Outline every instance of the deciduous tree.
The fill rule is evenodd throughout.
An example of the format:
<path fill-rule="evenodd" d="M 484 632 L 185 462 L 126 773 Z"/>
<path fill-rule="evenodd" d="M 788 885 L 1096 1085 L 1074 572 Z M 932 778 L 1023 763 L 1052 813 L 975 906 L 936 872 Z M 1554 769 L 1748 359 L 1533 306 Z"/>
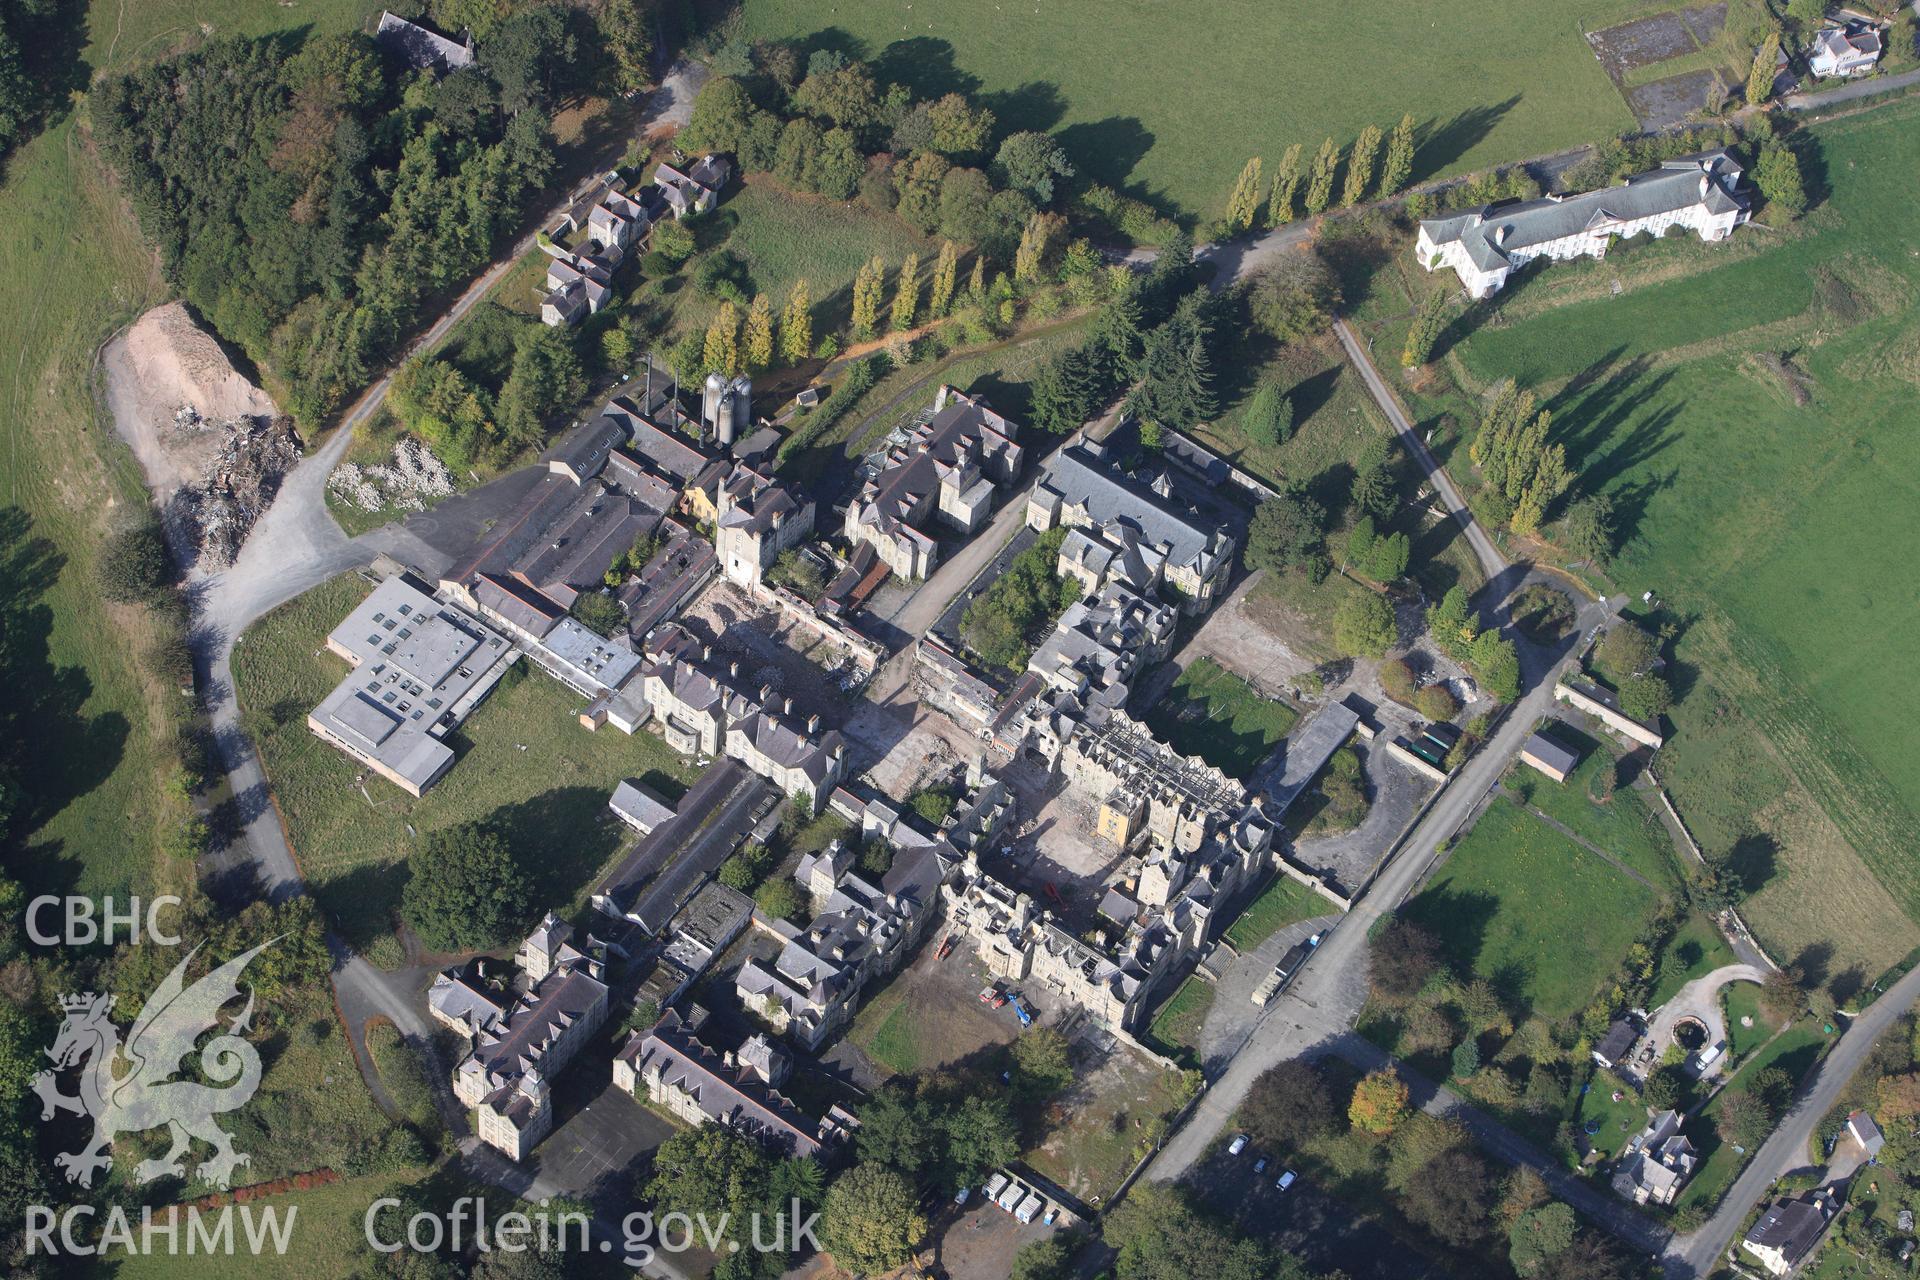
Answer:
<path fill-rule="evenodd" d="M 1010 135 L 1000 144 L 992 168 L 994 178 L 1002 187 L 1024 193 L 1038 205 L 1045 206 L 1053 202 L 1059 180 L 1072 177 L 1074 170 L 1064 149 L 1048 134 L 1032 131 L 1022 131 Z"/>
<path fill-rule="evenodd" d="M 1284 225 L 1294 220 L 1302 181 L 1302 146 L 1296 142 L 1288 147 L 1274 173 L 1267 206 L 1268 225 L 1275 228 Z"/>
<path fill-rule="evenodd" d="M 918 316 L 920 288 L 918 276 L 918 254 L 909 254 L 900 267 L 890 316 L 891 328 L 897 332 L 912 329 Z"/>
<path fill-rule="evenodd" d="M 771 366 L 774 354 L 774 323 L 770 300 L 763 293 L 755 296 L 746 318 L 743 360 L 748 372 L 757 373 Z"/>
<path fill-rule="evenodd" d="M 506 940 L 523 915 L 530 889 L 501 830 L 477 822 L 429 832 L 409 863 L 410 874 L 402 895 L 401 915 L 432 951 L 453 951 L 488 948 Z"/>
<path fill-rule="evenodd" d="M 1225 215 L 1226 228 L 1229 234 L 1236 234 L 1251 227 L 1259 210 L 1262 189 L 1261 184 L 1262 159 L 1257 156 L 1247 160 L 1227 200 Z"/>
<path fill-rule="evenodd" d="M 1284 442 L 1292 431 L 1292 402 L 1276 384 L 1269 381 L 1261 384 L 1250 398 L 1242 415 L 1243 430 L 1251 441 L 1267 447 L 1274 447 Z"/>
<path fill-rule="evenodd" d="M 1395 195 L 1403 188 L 1411 175 L 1415 156 L 1415 124 L 1412 113 L 1404 115 L 1389 136 L 1379 187 L 1380 196 L 1385 197 Z"/>
<path fill-rule="evenodd" d="M 1413 368 L 1424 364 L 1428 361 L 1447 322 L 1447 295 L 1445 290 L 1436 288 L 1428 291 L 1419 304 L 1402 353 L 1403 367 Z"/>
<path fill-rule="evenodd" d="M 1342 203 L 1349 207 L 1356 205 L 1364 199 L 1373 182 L 1383 136 L 1381 130 L 1376 126 L 1369 124 L 1361 129 L 1352 146 L 1347 162 Z"/>
<path fill-rule="evenodd" d="M 1391 1069 L 1383 1069 L 1369 1074 L 1356 1083 L 1348 1108 L 1349 1119 L 1354 1126 L 1366 1132 L 1382 1135 L 1390 1134 L 1407 1115 L 1409 1091 L 1404 1081 Z"/>
<path fill-rule="evenodd" d="M 1750 105 L 1762 105 L 1771 98 L 1781 44 L 1779 34 L 1775 32 L 1767 35 L 1762 41 L 1751 65 L 1746 87 L 1746 98 Z"/>
<path fill-rule="evenodd" d="M 877 327 L 878 312 L 884 288 L 885 268 L 883 259 L 876 255 L 856 275 L 852 288 L 851 330 L 855 340 L 872 339 Z"/>
<path fill-rule="evenodd" d="M 1325 211 L 1332 201 L 1336 173 L 1339 163 L 1340 152 L 1333 139 L 1328 137 L 1315 154 L 1307 182 L 1304 208 L 1308 216 L 1316 216 Z"/>
<path fill-rule="evenodd" d="M 1279 571 L 1306 566 L 1320 550 L 1324 534 L 1325 513 L 1318 503 L 1303 494 L 1284 491 L 1257 506 L 1249 528 L 1245 557 L 1250 568 Z"/>
<path fill-rule="evenodd" d="M 1315 1063 L 1302 1059 L 1287 1059 L 1268 1069 L 1253 1082 L 1240 1113 L 1253 1136 L 1261 1143 L 1297 1149 L 1313 1139 L 1332 1133 L 1337 1114 L 1334 1099 L 1325 1075 Z"/>
<path fill-rule="evenodd" d="M 806 359 L 811 352 L 813 343 L 809 292 L 806 280 L 802 279 L 795 282 L 782 314 L 779 335 L 781 357 L 788 365 L 797 365 Z"/>
<path fill-rule="evenodd" d="M 944 317 L 950 309 L 956 286 L 958 249 L 954 241 L 950 239 L 945 241 L 933 267 L 929 300 L 929 315 L 935 318 Z"/>
<path fill-rule="evenodd" d="M 702 363 L 708 372 L 717 372 L 731 376 L 739 371 L 739 317 L 731 300 L 722 302 L 707 330 L 703 345 Z"/>
<path fill-rule="evenodd" d="M 1336 648 L 1345 655 L 1376 658 L 1384 655 L 1396 639 L 1393 610 L 1385 598 L 1369 590 L 1357 590 L 1345 596 L 1336 608 L 1334 618 L 1334 639 Z"/>
<path fill-rule="evenodd" d="M 925 1235 L 927 1223 L 917 1210 L 918 1198 L 911 1185 L 891 1168 L 861 1164 L 842 1175 L 828 1190 L 821 1219 L 820 1241 L 841 1265 L 858 1274 L 875 1274 L 893 1270 L 909 1262 L 915 1245 Z"/>

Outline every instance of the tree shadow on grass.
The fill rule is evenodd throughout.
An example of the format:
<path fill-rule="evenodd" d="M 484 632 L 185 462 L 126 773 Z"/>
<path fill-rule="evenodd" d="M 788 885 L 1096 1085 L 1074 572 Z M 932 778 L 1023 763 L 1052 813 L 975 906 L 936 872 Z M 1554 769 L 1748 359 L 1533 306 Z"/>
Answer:
<path fill-rule="evenodd" d="M 1764 832 L 1751 832 L 1741 837 L 1735 842 L 1726 859 L 1726 868 L 1743 896 L 1750 896 L 1765 887 L 1776 874 L 1778 862 L 1778 842 L 1772 835 Z"/>
<path fill-rule="evenodd" d="M 11 827 L 21 833 L 32 832 L 107 781 L 121 761 L 131 726 L 120 712 L 86 713 L 95 686 L 84 667 L 54 665 L 52 608 L 41 601 L 70 566 L 52 542 L 32 534 L 32 518 L 19 508 L 0 508 L 0 636 L 0 684 L 7 690 L 0 702 L 0 761 L 18 792 L 12 800 Z M 38 855 L 22 859 L 20 877 L 32 892 L 70 891 L 78 877 L 78 865 L 43 855 L 60 847 L 58 842 L 43 842 Z M 101 841 L 129 838 L 129 833 L 100 832 Z"/>
<path fill-rule="evenodd" d="M 1071 125 L 1059 131 L 1056 138 L 1069 155 L 1081 181 L 1098 183 L 1123 191 L 1134 169 L 1155 143 L 1155 137 L 1137 118 L 1113 116 L 1098 121 Z M 1144 199 L 1148 197 L 1138 192 L 1127 192 Z"/>
<path fill-rule="evenodd" d="M 1497 896 L 1485 891 L 1457 889 L 1449 876 L 1436 883 L 1407 903 L 1399 914 L 1431 932 L 1439 940 L 1447 962 L 1461 973 L 1474 972 L 1491 922 L 1500 905 Z"/>
<path fill-rule="evenodd" d="M 977 77 L 958 68 L 951 42 L 934 37 L 918 36 L 891 42 L 871 61 L 875 77 L 882 84 L 895 83 L 907 86 L 915 99 L 936 99 L 952 92 L 973 98 L 982 87 Z M 1003 129 L 1029 126 L 1009 126 L 1005 117 L 995 110 Z"/>
<path fill-rule="evenodd" d="M 1450 167 L 1487 136 L 1502 119 L 1519 105 L 1522 96 L 1516 94 L 1503 102 L 1469 108 L 1444 123 L 1431 119 L 1416 130 L 1416 150 L 1412 182 L 1422 182 Z"/>
<path fill-rule="evenodd" d="M 529 800 L 497 808 L 484 820 L 504 833 L 518 865 L 530 881 L 533 902 L 554 906 L 571 900 L 618 849 L 625 829 L 607 811 L 605 793 L 595 788 L 578 786 L 555 788 Z"/>
<path fill-rule="evenodd" d="M 340 874 L 312 884 L 312 892 L 325 917 L 354 950 L 363 951 L 379 937 L 394 928 L 404 888 L 410 874 L 408 861 L 362 863 Z"/>

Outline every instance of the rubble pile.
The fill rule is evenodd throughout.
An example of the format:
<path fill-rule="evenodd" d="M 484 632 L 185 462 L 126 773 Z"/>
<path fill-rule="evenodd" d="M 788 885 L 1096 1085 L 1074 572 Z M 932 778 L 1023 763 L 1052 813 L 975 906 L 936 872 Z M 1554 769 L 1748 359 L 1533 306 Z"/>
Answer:
<path fill-rule="evenodd" d="M 200 481 L 182 485 L 170 498 L 167 515 L 182 543 L 194 548 L 199 565 L 217 570 L 231 564 L 249 531 L 274 498 L 286 473 L 300 460 L 304 449 L 289 417 L 250 415 L 226 421 L 207 420 L 190 407 L 175 412 L 175 431 L 217 433 L 217 444 Z"/>
<path fill-rule="evenodd" d="M 329 491 L 340 501 L 368 513 L 386 510 L 415 511 L 425 510 L 430 500 L 449 496 L 456 491 L 450 471 L 422 442 L 409 437 L 396 442 L 390 462 L 366 466 L 346 462 L 335 468 L 328 480 Z"/>

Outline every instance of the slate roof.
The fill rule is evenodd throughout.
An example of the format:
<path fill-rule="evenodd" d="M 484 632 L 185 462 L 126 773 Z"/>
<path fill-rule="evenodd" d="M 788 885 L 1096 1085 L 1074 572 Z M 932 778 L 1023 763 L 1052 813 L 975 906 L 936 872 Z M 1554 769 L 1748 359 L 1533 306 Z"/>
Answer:
<path fill-rule="evenodd" d="M 1790 1265 L 1802 1258 L 1819 1237 L 1829 1217 L 1819 1203 L 1802 1198 L 1776 1202 L 1764 1212 L 1744 1238 L 1745 1243 L 1756 1247 L 1777 1249 Z"/>
<path fill-rule="evenodd" d="M 477 575 L 471 592 L 477 604 L 537 637 L 544 636 L 565 615 L 565 611 L 532 587 L 513 577 L 482 572 Z"/>
<path fill-rule="evenodd" d="M 383 10 L 375 34 L 377 43 L 398 53 L 408 64 L 417 69 L 434 68 L 442 72 L 472 65 L 475 56 L 470 36 L 463 44 L 426 27 Z"/>
<path fill-rule="evenodd" d="M 1085 509 L 1094 524 L 1105 525 L 1115 521 L 1133 530 L 1145 546 L 1156 551 L 1165 545 L 1168 562 L 1206 572 L 1220 548 L 1220 532 L 1201 524 L 1200 517 L 1179 511 L 1150 489 L 1118 473 L 1085 447 L 1076 445 L 1062 450 L 1055 458 L 1039 487 L 1060 497 L 1066 505 Z"/>
<path fill-rule="evenodd" d="M 1657 169 L 1631 176 L 1621 184 L 1571 196 L 1554 196 L 1502 206 L 1485 206 L 1421 222 L 1430 241 L 1437 245 L 1459 242 L 1476 268 L 1491 271 L 1509 265 L 1508 252 L 1683 209 L 1705 201 L 1710 213 L 1718 214 L 1746 208 L 1745 199 L 1733 191 L 1743 170 L 1727 151 L 1713 151 L 1672 159 Z"/>
<path fill-rule="evenodd" d="M 760 1080 L 750 1066 L 729 1064 L 696 1036 L 675 1010 L 668 1010 L 649 1032 L 635 1032 L 617 1057 L 633 1065 L 638 1076 L 656 1070 L 666 1085 L 690 1093 L 705 1116 L 760 1139 L 783 1154 L 808 1158 L 820 1149 L 816 1125 L 799 1112 L 792 1101 Z"/>
<path fill-rule="evenodd" d="M 541 458 L 552 470 L 559 471 L 563 468 L 582 482 L 598 474 L 605 465 L 611 449 L 622 442 L 619 425 L 603 416 L 569 429 Z"/>
<path fill-rule="evenodd" d="M 1561 773 L 1570 773 L 1577 764 L 1579 757 L 1574 751 L 1542 732 L 1536 732 L 1527 740 L 1523 753 Z"/>

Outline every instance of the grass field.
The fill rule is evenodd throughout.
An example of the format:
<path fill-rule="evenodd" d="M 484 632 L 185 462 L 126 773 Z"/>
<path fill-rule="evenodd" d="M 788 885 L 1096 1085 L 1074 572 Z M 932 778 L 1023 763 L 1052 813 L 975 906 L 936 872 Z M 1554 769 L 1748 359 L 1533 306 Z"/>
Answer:
<path fill-rule="evenodd" d="M 881 256 L 889 266 L 888 299 L 900 264 L 909 253 L 919 253 L 922 277 L 928 273 L 940 245 L 919 235 L 899 219 L 857 202 L 840 202 L 786 190 L 765 174 L 749 174 L 706 221 L 700 232 L 702 253 L 725 251 L 743 259 L 750 282 L 748 293 L 766 292 L 777 315 L 794 284 L 804 277 L 808 281 L 816 338 L 843 330 L 851 311 L 851 285 L 856 272 L 870 257 Z M 696 257 L 673 281 L 643 284 L 638 295 L 668 308 L 675 331 L 706 327 L 720 303 L 697 293 L 690 281 L 700 259 Z"/>
<path fill-rule="evenodd" d="M 373 1200 L 395 1193 L 426 1175 L 425 1169 L 347 1179 L 331 1185 L 293 1192 L 254 1203 L 255 1214 L 272 1208 L 284 1223 L 291 1212 L 293 1219 L 287 1252 L 278 1255 L 269 1248 L 258 1254 L 215 1260 L 185 1254 L 184 1239 L 179 1254 L 169 1254 L 163 1248 L 139 1254 L 109 1255 L 113 1275 L 121 1280 L 163 1280 L 244 1275 L 251 1280 L 341 1280 L 361 1273 L 371 1252 L 347 1244 L 363 1240 L 363 1220 Z M 242 1223 L 236 1210 L 235 1234 L 242 1237 Z"/>
<path fill-rule="evenodd" d="M 1187 666 L 1169 691 L 1147 714 L 1146 723 L 1151 732 L 1183 754 L 1196 755 L 1232 778 L 1247 779 L 1300 719 L 1298 713 L 1289 705 L 1262 696 L 1244 679 L 1204 657 Z"/>
<path fill-rule="evenodd" d="M 1101 1062 L 1079 1070 L 1074 1084 L 1048 1108 L 1047 1127 L 1037 1146 L 1023 1154 L 1033 1169 L 1086 1201 L 1104 1202 L 1140 1157 L 1149 1138 L 1187 1098 L 1181 1076 L 1122 1046 L 1117 1046 Z"/>
<path fill-rule="evenodd" d="M 1055 129 L 1084 177 L 1139 193 L 1197 217 L 1215 217 L 1247 156 L 1264 153 L 1271 165 L 1291 142 L 1311 150 L 1329 133 L 1343 145 L 1368 122 L 1388 129 L 1407 111 L 1424 126 L 1417 177 L 1550 152 L 1633 127 L 1633 121 L 1580 32 L 1596 4 L 1554 0 L 1514 10 L 1482 0 L 1355 11 L 1243 0 L 1199 0 L 1174 12 L 1145 0 L 1115 0 L 1099 5 L 1002 6 L 990 0 L 953 0 L 935 7 L 906 0 L 844 0 L 826 12 L 808 0 L 759 0 L 743 7 L 743 34 L 852 48 L 878 60 L 884 78 L 904 80 L 924 96 L 958 88 L 978 92 L 1005 129 Z M 1365 51 L 1359 63 L 1326 50 Z M 1484 33 L 1496 26 L 1503 38 L 1490 45 Z"/>
<path fill-rule="evenodd" d="M 1658 895 L 1511 803 L 1492 802 L 1425 889 L 1403 909 L 1405 915 L 1435 932 L 1458 969 L 1486 977 L 1531 1013 L 1555 1021 L 1582 1009 L 1641 933 Z"/>
<path fill-rule="evenodd" d="M 691 779 L 693 770 L 652 734 L 591 733 L 577 722 L 578 697 L 537 669 L 506 680 L 449 740 L 460 758 L 442 781 L 417 800 L 372 774 L 360 783 L 361 766 L 308 731 L 305 714 L 346 672 L 345 663 L 321 648 L 326 634 L 370 588 L 364 579 L 350 573 L 323 584 L 258 621 L 235 651 L 233 664 L 240 703 L 263 755 L 295 853 L 320 902 L 349 938 L 362 945 L 387 929 L 404 880 L 406 856 L 429 831 L 481 818 L 503 824 L 535 882 L 534 903 L 580 905 L 596 876 L 621 849 L 625 831 L 605 807 L 612 790 L 624 778 L 647 778 L 672 797 Z"/>
<path fill-rule="evenodd" d="M 1148 1043 L 1167 1056 L 1197 1067 L 1196 1052 L 1200 1033 L 1217 993 L 1213 984 L 1196 975 L 1187 978 L 1158 1011 L 1152 1021 L 1146 1038 Z"/>
<path fill-rule="evenodd" d="M 1689 916 L 1667 941 L 1657 962 L 1654 980 L 1647 1008 L 1657 1008 L 1671 998 L 1685 983 L 1738 960 L 1712 921 L 1696 913 Z"/>
<path fill-rule="evenodd" d="M 1226 932 L 1225 937 L 1232 946 L 1243 954 L 1255 948 L 1280 929 L 1292 923 L 1337 912 L 1333 904 L 1290 877 L 1283 874 L 1275 877 L 1271 885 L 1243 911 Z"/>
<path fill-rule="evenodd" d="M 1920 213 L 1912 203 L 1910 175 L 1920 163 L 1920 104 L 1900 103 L 1811 129 L 1814 182 L 1829 194 L 1797 228 L 1745 228 L 1725 247 L 1675 240 L 1634 248 L 1621 259 L 1543 271 L 1488 311 L 1456 351 L 1456 367 L 1474 383 L 1513 373 L 1549 395 L 1557 430 L 1591 486 L 1612 494 L 1625 540 L 1613 573 L 1627 591 L 1656 590 L 1683 625 L 1674 650 L 1678 703 L 1660 769 L 1687 821 L 1708 851 L 1730 854 L 1755 892 L 1742 910 L 1768 948 L 1792 956 L 1811 944 L 1832 946 L 1831 971 L 1869 980 L 1919 945 L 1920 879 L 1912 873 L 1920 834 L 1920 760 L 1904 748 L 1920 697 L 1907 682 L 1885 679 L 1885 660 L 1908 649 L 1920 621 L 1920 599 L 1887 574 L 1920 556 L 1920 510 L 1910 498 L 1920 474 L 1920 440 L 1908 427 L 1920 366 Z M 1799 374 L 1788 379 L 1754 359 L 1784 353 Z"/>
<path fill-rule="evenodd" d="M 1527 804 L 1540 810 L 1593 844 L 1605 850 L 1659 886 L 1678 887 L 1679 877 L 1671 839 L 1640 793 L 1623 785 L 1607 793 L 1602 777 L 1619 766 L 1611 748 L 1564 723 L 1554 723 L 1550 731 L 1553 737 L 1581 753 L 1580 762 L 1564 783 L 1556 783 L 1525 766 L 1515 766 L 1503 784 L 1523 796 Z"/>

